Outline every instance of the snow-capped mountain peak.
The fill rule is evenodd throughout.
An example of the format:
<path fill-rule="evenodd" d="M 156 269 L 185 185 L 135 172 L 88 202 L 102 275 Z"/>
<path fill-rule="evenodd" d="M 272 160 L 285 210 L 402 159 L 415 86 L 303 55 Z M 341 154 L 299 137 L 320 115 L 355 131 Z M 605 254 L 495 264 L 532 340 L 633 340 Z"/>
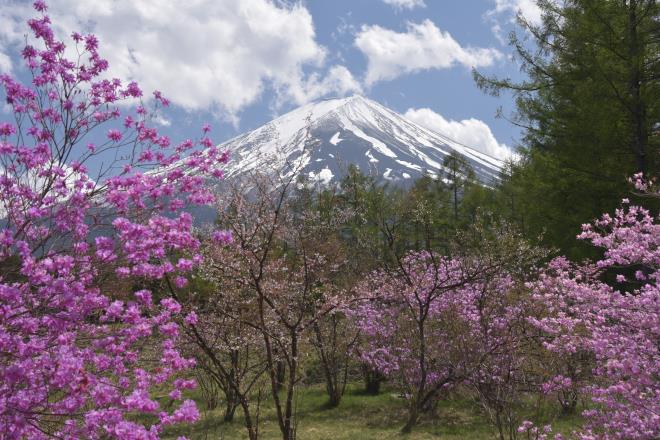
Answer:
<path fill-rule="evenodd" d="M 443 177 L 443 159 L 454 150 L 464 157 L 473 168 L 478 179 L 487 184 L 496 180 L 503 164 L 500 160 L 491 157 L 420 126 L 376 102 L 359 95 L 350 97 L 324 100 L 302 106 L 273 120 L 257 129 L 225 142 L 222 146 L 230 151 L 231 159 L 227 171 L 228 176 L 238 175 L 249 170 L 260 169 L 268 163 L 277 169 L 288 163 L 297 163 L 296 169 L 311 179 L 326 182 L 341 176 L 350 164 L 358 166 L 363 172 L 378 175 L 381 179 L 402 182 L 427 174 L 436 177 Z"/>

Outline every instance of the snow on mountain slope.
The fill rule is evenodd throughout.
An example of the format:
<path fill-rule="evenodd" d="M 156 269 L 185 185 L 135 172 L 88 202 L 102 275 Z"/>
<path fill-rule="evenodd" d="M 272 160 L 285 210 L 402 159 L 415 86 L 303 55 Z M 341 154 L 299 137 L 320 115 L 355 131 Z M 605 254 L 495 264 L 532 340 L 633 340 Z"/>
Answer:
<path fill-rule="evenodd" d="M 257 129 L 225 142 L 222 147 L 229 150 L 231 159 L 226 170 L 228 178 L 250 170 L 268 168 L 283 169 L 285 163 L 295 164 L 295 169 L 312 179 L 327 183 L 342 176 L 350 163 L 356 165 L 363 171 L 384 180 L 402 183 L 426 174 L 440 178 L 444 177 L 442 162 L 454 150 L 464 157 L 473 168 L 478 179 L 487 185 L 496 180 L 503 165 L 502 161 L 484 154 L 420 126 L 387 108 L 369 99 L 357 95 L 352 97 L 325 100 L 303 106 L 279 117 Z"/>

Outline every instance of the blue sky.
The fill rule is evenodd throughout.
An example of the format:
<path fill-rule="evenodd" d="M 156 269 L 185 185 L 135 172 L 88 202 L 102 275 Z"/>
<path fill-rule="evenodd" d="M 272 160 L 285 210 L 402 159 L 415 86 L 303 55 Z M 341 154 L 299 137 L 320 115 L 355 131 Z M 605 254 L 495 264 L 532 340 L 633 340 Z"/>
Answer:
<path fill-rule="evenodd" d="M 257 0 L 114 0 L 52 0 L 48 2 L 55 28 L 63 37 L 75 29 L 97 33 L 101 42 L 101 53 L 111 62 L 111 74 L 126 80 L 137 80 L 145 90 L 160 89 L 174 104 L 163 118 L 163 128 L 175 138 L 194 136 L 202 122 L 212 122 L 216 141 L 222 141 L 258 126 L 295 107 L 317 99 L 360 93 L 385 105 L 426 126 L 493 155 L 507 155 L 506 148 L 515 146 L 520 132 L 506 120 L 494 118 L 499 105 L 508 113 L 514 110 L 511 96 L 489 97 L 475 87 L 471 74 L 472 66 L 484 73 L 516 78 L 520 75 L 504 36 L 515 27 L 514 18 L 519 13 L 533 22 L 539 19 L 534 0 L 309 0 L 303 1 Z M 24 73 L 16 53 L 24 41 L 25 19 L 31 15 L 28 1 L 0 0 L 0 70 L 22 77 Z"/>

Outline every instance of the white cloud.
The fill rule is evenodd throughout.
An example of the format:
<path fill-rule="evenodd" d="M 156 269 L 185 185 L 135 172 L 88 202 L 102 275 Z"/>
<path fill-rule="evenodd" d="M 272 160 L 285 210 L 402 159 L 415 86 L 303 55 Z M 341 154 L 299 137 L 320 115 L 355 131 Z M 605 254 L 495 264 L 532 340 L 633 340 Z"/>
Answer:
<path fill-rule="evenodd" d="M 490 9 L 484 14 L 484 18 L 491 23 L 492 32 L 501 44 L 505 45 L 509 42 L 505 35 L 517 24 L 517 18 L 520 17 L 532 26 L 538 26 L 542 25 L 543 19 L 543 10 L 538 6 L 539 0 L 490 0 L 493 5 L 492 9 Z M 561 7 L 565 4 L 565 0 L 549 0 L 548 4 Z"/>
<path fill-rule="evenodd" d="M 11 58 L 5 53 L 0 51 L 0 73 L 11 73 L 13 69 Z"/>
<path fill-rule="evenodd" d="M 378 81 L 393 79 L 404 74 L 430 69 L 441 69 L 453 67 L 458 64 L 468 67 L 476 67 L 489 66 L 502 57 L 502 53 L 492 48 L 481 48 L 463 47 L 447 32 L 442 32 L 431 20 L 426 20 L 421 23 L 408 23 L 407 31 L 401 33 L 375 25 L 363 25 L 354 42 L 357 48 L 367 57 L 368 65 L 365 80 L 366 84 L 370 85 Z"/>
<path fill-rule="evenodd" d="M 361 93 L 362 89 L 359 83 L 345 66 L 337 65 L 333 65 L 324 76 L 315 73 L 310 75 L 306 80 L 287 85 L 285 89 L 280 92 L 281 97 L 287 100 L 301 104 L 311 100 L 317 99 L 331 93 L 342 96 L 353 93 Z"/>
<path fill-rule="evenodd" d="M 515 153 L 507 146 L 498 142 L 488 125 L 482 121 L 474 118 L 466 119 L 460 121 L 448 120 L 441 115 L 428 108 L 415 109 L 411 108 L 406 111 L 404 116 L 416 123 L 431 130 L 444 135 L 460 143 L 473 148 L 483 153 L 502 160 L 515 157 Z"/>
<path fill-rule="evenodd" d="M 162 126 L 166 127 L 171 126 L 172 121 L 159 114 L 158 114 L 153 118 L 153 122 L 161 126 Z"/>
<path fill-rule="evenodd" d="M 271 87 L 298 104 L 326 94 L 340 94 L 352 90 L 355 83 L 347 69 L 339 65 L 331 69 L 326 77 L 314 72 L 310 77 L 302 70 L 325 71 L 326 49 L 317 42 L 312 16 L 301 3 L 291 4 L 269 0 L 99 0 L 89 1 L 69 0 L 50 0 L 49 13 L 60 37 L 74 30 L 91 30 L 100 38 L 101 53 L 110 63 L 112 75 L 127 80 L 136 80 L 147 93 L 157 88 L 174 103 L 190 110 L 217 110 L 230 118 L 261 97 L 265 88 Z M 28 2 L 17 2 L 0 7 L 0 69 L 6 69 L 1 52 L 9 46 L 21 46 L 26 30 L 25 19 L 33 15 Z"/>
<path fill-rule="evenodd" d="M 404 9 L 413 9 L 417 7 L 426 7 L 424 0 L 381 0 L 385 3 L 399 10 Z"/>
<path fill-rule="evenodd" d="M 527 21 L 534 25 L 539 25 L 542 21 L 542 12 L 538 5 L 536 0 L 493 0 L 495 4 L 494 8 L 488 14 L 503 14 L 507 13 L 512 15 L 511 20 L 514 20 L 518 14 L 522 15 Z"/>

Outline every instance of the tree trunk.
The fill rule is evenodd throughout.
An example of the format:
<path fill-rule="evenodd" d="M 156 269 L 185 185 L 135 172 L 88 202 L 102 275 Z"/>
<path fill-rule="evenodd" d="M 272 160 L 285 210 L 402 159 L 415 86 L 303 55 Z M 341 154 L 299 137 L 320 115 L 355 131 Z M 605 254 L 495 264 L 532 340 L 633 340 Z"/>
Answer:
<path fill-rule="evenodd" d="M 416 424 L 418 420 L 419 416 L 419 412 L 416 403 L 411 403 L 411 406 L 409 408 L 409 413 L 407 422 L 401 430 L 402 433 L 406 434 L 411 433 L 413 428 Z"/>
<path fill-rule="evenodd" d="M 225 408 L 225 412 L 223 417 L 223 421 L 226 422 L 232 422 L 234 417 L 235 411 L 238 405 L 238 403 L 234 401 L 231 401 L 227 400 Z"/>
<path fill-rule="evenodd" d="M 239 367 L 239 354 L 237 350 L 234 350 L 230 353 L 231 365 L 227 379 L 227 383 L 225 388 L 226 406 L 225 413 L 223 419 L 225 422 L 229 422 L 233 421 L 236 408 L 240 404 L 239 400 L 239 396 L 237 393 L 237 389 L 241 386 L 237 382 L 237 371 Z"/>
<path fill-rule="evenodd" d="M 275 393 L 279 393 L 283 387 L 286 379 L 286 365 L 284 361 L 278 360 L 276 364 L 276 388 Z"/>
<path fill-rule="evenodd" d="M 363 365 L 362 369 L 364 378 L 365 388 L 365 393 L 369 395 L 378 395 L 380 392 L 380 388 L 383 378 L 381 374 L 373 370 L 367 365 Z"/>
<path fill-rule="evenodd" d="M 335 384 L 335 386 L 327 385 L 327 391 L 329 399 L 328 401 L 328 405 L 330 408 L 334 408 L 340 405 L 342 395 L 338 385 Z"/>
<path fill-rule="evenodd" d="M 283 440 L 295 440 L 294 409 L 294 402 L 298 361 L 298 338 L 297 329 L 291 329 L 291 355 L 289 365 L 289 372 L 287 384 L 287 393 L 285 405 L 285 412 L 282 427 Z"/>
<path fill-rule="evenodd" d="M 337 329 L 338 325 L 337 318 L 334 314 L 331 318 L 332 332 L 328 337 L 328 341 L 325 340 L 319 323 L 315 322 L 313 326 L 316 340 L 316 347 L 320 362 L 323 370 L 328 398 L 328 407 L 333 408 L 339 405 L 345 389 L 348 371 L 348 362 L 347 357 L 342 360 L 339 354 Z"/>
<path fill-rule="evenodd" d="M 577 406 L 578 398 L 578 392 L 570 392 L 561 393 L 559 397 L 559 401 L 561 406 L 563 415 L 570 415 L 574 414 Z"/>
<path fill-rule="evenodd" d="M 326 385 L 326 391 L 329 399 L 328 402 L 328 406 L 332 408 L 338 406 L 341 399 L 341 395 L 339 386 L 338 379 L 333 373 L 330 366 L 324 364 L 324 369 Z"/>
<path fill-rule="evenodd" d="M 505 440 L 504 429 L 500 413 L 499 411 L 496 411 L 495 420 L 496 428 L 497 426 L 499 436 L 499 440 Z"/>
<path fill-rule="evenodd" d="M 427 399 L 426 399 L 422 406 L 421 410 L 423 413 L 430 414 L 434 414 L 437 410 L 440 398 L 438 397 L 431 397 Z"/>
<path fill-rule="evenodd" d="M 628 7 L 628 53 L 630 65 L 629 78 L 629 95 L 631 100 L 630 107 L 633 128 L 632 139 L 632 147 L 636 162 L 636 172 L 646 173 L 647 169 L 646 156 L 646 146 L 648 139 L 646 123 L 646 109 L 644 101 L 641 95 L 642 80 L 641 63 L 642 65 L 639 37 L 637 10 L 637 0 L 630 0 Z"/>
<path fill-rule="evenodd" d="M 252 420 L 250 411 L 249 404 L 246 399 L 242 399 L 241 404 L 243 410 L 246 430 L 248 431 L 249 440 L 258 440 L 258 428 Z M 258 414 L 257 417 L 258 420 Z"/>
<path fill-rule="evenodd" d="M 453 201 L 454 219 L 456 223 L 458 220 L 458 185 L 457 180 L 458 178 L 456 173 L 454 174 L 453 193 Z"/>

